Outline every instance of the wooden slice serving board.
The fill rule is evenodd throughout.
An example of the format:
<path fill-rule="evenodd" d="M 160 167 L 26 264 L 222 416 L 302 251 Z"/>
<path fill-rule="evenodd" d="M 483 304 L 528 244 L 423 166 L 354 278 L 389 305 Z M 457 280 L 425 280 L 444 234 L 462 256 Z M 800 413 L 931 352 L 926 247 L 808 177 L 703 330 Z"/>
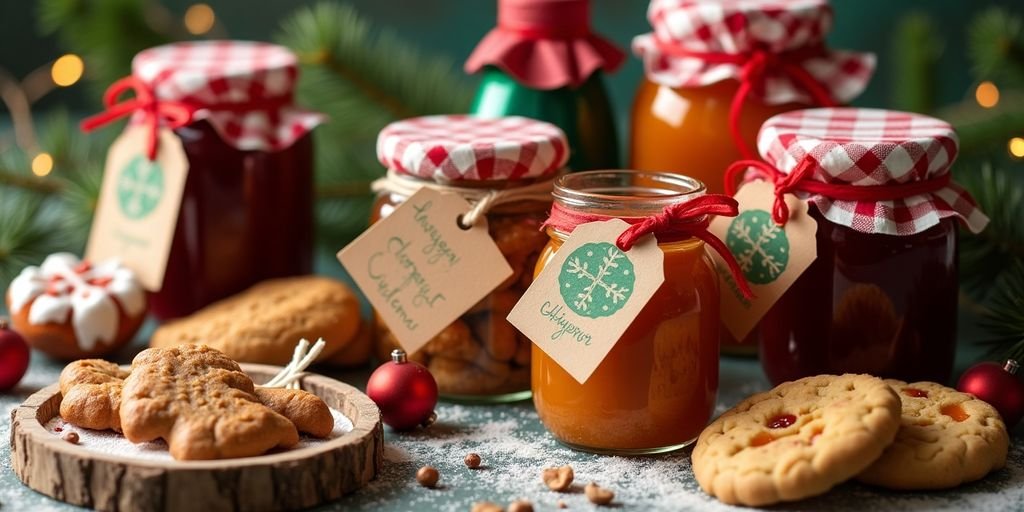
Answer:
<path fill-rule="evenodd" d="M 35 393 L 12 412 L 11 435 L 11 457 L 13 469 L 21 481 L 32 489 L 58 500 L 103 511 L 180 511 L 225 510 L 258 511 L 303 509 L 333 501 L 363 486 L 379 474 L 383 456 L 383 432 L 379 410 L 367 396 L 351 386 L 323 376 L 308 374 L 301 379 L 301 388 L 320 396 L 330 407 L 343 413 L 353 423 L 353 430 L 344 435 L 315 445 L 256 457 L 207 461 L 155 461 L 93 451 L 65 441 L 45 429 L 44 424 L 59 414 L 61 395 L 57 383 Z M 281 368 L 267 365 L 242 364 L 242 369 L 258 383 L 268 381 Z"/>

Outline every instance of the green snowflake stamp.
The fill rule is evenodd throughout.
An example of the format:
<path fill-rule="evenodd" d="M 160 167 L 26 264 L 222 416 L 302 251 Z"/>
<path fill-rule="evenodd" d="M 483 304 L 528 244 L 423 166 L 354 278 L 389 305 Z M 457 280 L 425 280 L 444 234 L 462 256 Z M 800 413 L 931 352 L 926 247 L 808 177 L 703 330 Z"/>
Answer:
<path fill-rule="evenodd" d="M 130 161 L 119 176 L 117 184 L 117 195 L 120 208 L 122 212 L 127 218 L 137 220 L 148 216 L 158 205 L 163 195 L 164 187 L 163 171 L 156 162 L 152 162 L 140 154 Z"/>
<path fill-rule="evenodd" d="M 636 278 L 633 265 L 628 256 L 611 243 L 585 243 L 571 253 L 562 266 L 558 279 L 561 296 L 572 311 L 584 317 L 595 318 L 610 316 L 622 309 L 632 294 Z"/>
<path fill-rule="evenodd" d="M 762 285 L 771 283 L 784 273 L 789 260 L 790 247 L 785 231 L 773 222 L 768 211 L 761 210 L 748 210 L 743 212 L 731 222 L 727 235 L 726 244 L 735 257 L 747 280 L 752 283 Z"/>

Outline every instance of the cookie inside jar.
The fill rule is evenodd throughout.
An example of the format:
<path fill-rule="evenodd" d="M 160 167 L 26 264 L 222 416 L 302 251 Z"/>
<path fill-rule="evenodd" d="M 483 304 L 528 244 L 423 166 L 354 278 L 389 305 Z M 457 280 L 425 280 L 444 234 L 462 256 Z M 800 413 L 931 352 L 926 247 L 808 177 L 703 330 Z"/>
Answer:
<path fill-rule="evenodd" d="M 378 195 L 371 214 L 371 224 L 387 217 L 422 188 L 459 196 L 473 206 L 474 216 L 486 221 L 487 233 L 511 269 L 511 275 L 415 351 L 403 346 L 399 334 L 389 328 L 381 315 L 376 315 L 376 349 L 379 360 L 387 360 L 392 349 L 405 348 L 410 359 L 426 366 L 436 379 L 441 398 L 467 402 L 504 402 L 530 398 L 530 365 L 532 342 L 505 319 L 533 281 L 536 263 L 549 238 L 542 227 L 550 207 L 554 179 L 561 174 L 569 153 L 564 134 L 554 125 L 520 117 L 488 119 L 463 116 L 433 116 L 396 122 L 382 130 L 378 140 L 378 155 L 388 174 L 373 185 Z M 443 283 L 445 287 L 457 287 L 474 276 L 460 276 L 455 282 Z"/>

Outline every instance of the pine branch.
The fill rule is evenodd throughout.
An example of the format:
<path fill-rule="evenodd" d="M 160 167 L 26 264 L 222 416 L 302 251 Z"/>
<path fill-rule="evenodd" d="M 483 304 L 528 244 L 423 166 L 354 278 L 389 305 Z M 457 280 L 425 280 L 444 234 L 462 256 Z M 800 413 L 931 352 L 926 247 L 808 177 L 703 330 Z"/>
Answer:
<path fill-rule="evenodd" d="M 1003 151 L 1008 140 L 1024 132 L 1024 90 L 1013 90 L 1007 89 L 1002 91 L 999 103 L 993 108 L 981 108 L 973 98 L 940 110 L 937 116 L 950 122 L 956 129 L 960 139 L 961 154 L 966 155 L 990 154 L 994 151 Z"/>
<path fill-rule="evenodd" d="M 1020 15 L 1012 13 L 1001 7 L 991 7 L 980 14 L 971 22 L 968 32 L 968 50 L 972 61 L 975 74 L 979 79 L 998 80 L 1005 86 L 1024 87 L 1024 20 Z"/>
<path fill-rule="evenodd" d="M 22 174 L 8 169 L 0 168 L 0 186 L 5 186 L 19 188 L 43 194 L 52 194 L 60 192 L 63 189 L 60 183 L 51 179 L 34 177 L 34 176 Z"/>
<path fill-rule="evenodd" d="M 95 92 L 100 93 L 112 82 L 130 73 L 130 63 L 135 54 L 143 49 L 169 42 L 181 33 L 172 32 L 175 27 L 166 27 L 165 16 L 158 15 L 163 8 L 153 0 L 42 0 L 38 2 L 40 31 L 45 34 L 56 34 L 64 47 L 83 56 L 87 71 L 86 78 L 93 81 Z"/>
<path fill-rule="evenodd" d="M 1011 357 L 1020 361 L 1024 360 L 1024 259 L 1015 262 L 999 280 L 995 282 L 991 303 L 986 314 L 982 317 L 981 326 L 993 334 L 994 338 L 986 343 L 991 345 L 992 352 L 1004 358 Z"/>
<path fill-rule="evenodd" d="M 302 67 L 297 96 L 299 104 L 312 106 L 328 115 L 331 121 L 314 132 L 317 155 L 319 242 L 335 248 L 344 245 L 366 227 L 372 202 L 368 184 L 384 172 L 375 155 L 375 141 L 380 130 L 392 121 L 413 116 L 467 111 L 473 92 L 451 60 L 424 54 L 387 31 L 377 30 L 350 5 L 322 2 L 311 7 L 303 8 L 284 21 L 276 40 L 292 49 L 299 57 Z"/>
<path fill-rule="evenodd" d="M 6 290 L 10 282 L 24 266 L 37 264 L 48 254 L 64 248 L 63 240 L 68 233 L 63 229 L 55 213 L 53 200 L 21 191 L 0 188 L 0 287 Z"/>
<path fill-rule="evenodd" d="M 958 182 L 970 191 L 980 207 L 990 218 L 990 223 L 984 231 L 976 235 L 963 231 L 960 242 L 960 257 L 961 281 L 966 291 L 983 301 L 992 290 L 992 284 L 1002 279 L 1004 273 L 1017 262 L 1024 261 L 1024 217 L 1024 182 L 1018 170 L 995 169 L 988 165 L 977 170 L 973 169 L 967 170 L 961 164 L 956 174 Z"/>

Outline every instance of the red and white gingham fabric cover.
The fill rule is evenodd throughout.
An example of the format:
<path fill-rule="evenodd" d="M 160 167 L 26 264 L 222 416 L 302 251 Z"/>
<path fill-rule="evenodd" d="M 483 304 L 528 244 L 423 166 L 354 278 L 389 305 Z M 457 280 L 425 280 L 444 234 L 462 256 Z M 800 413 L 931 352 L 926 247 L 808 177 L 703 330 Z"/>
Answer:
<path fill-rule="evenodd" d="M 823 45 L 833 21 L 832 10 L 827 0 L 651 0 L 647 14 L 654 32 L 637 36 L 633 42 L 633 51 L 643 59 L 647 77 L 656 83 L 675 88 L 699 87 L 730 79 L 741 79 L 741 66 L 734 63 L 714 63 L 695 58 L 668 55 L 658 47 L 659 40 L 691 52 L 706 53 L 744 54 L 761 49 L 778 53 Z M 832 98 L 841 103 L 849 102 L 864 90 L 875 69 L 875 56 L 871 54 L 828 49 L 823 54 L 802 61 L 802 67 L 830 92 Z M 795 101 L 813 105 L 812 98 L 785 74 L 769 69 L 763 82 L 751 92 L 767 104 L 780 104 Z"/>
<path fill-rule="evenodd" d="M 186 102 L 200 107 L 193 115 L 193 120 L 207 120 L 225 141 L 239 150 L 275 151 L 286 148 L 326 119 L 322 114 L 297 108 L 292 104 L 292 95 L 298 75 L 297 60 L 291 51 L 281 46 L 258 42 L 234 41 L 198 41 L 177 43 L 151 48 L 138 53 L 132 61 L 133 76 L 150 86 L 158 100 Z M 271 108 L 217 110 L 218 104 L 222 107 L 252 102 L 266 104 Z"/>
<path fill-rule="evenodd" d="M 518 116 L 487 119 L 463 115 L 439 115 L 407 119 L 391 123 L 380 132 L 377 143 L 377 156 L 383 165 L 398 172 L 439 182 L 466 180 L 513 180 L 545 177 L 555 173 L 564 166 L 569 157 L 568 144 L 564 133 L 557 127 L 548 123 Z"/>
<path fill-rule="evenodd" d="M 812 159 L 816 165 L 810 179 L 820 182 L 864 186 L 907 183 L 937 177 L 948 173 L 958 151 L 958 138 L 952 127 L 944 121 L 919 114 L 873 109 L 843 108 L 821 108 L 795 111 L 775 116 L 765 122 L 758 135 L 758 149 L 763 159 L 787 175 L 804 159 Z M 874 202 L 834 200 L 820 195 L 803 195 L 830 221 L 866 233 L 908 235 L 922 232 L 951 216 L 959 217 L 973 233 L 980 232 L 988 221 L 969 194 L 951 181 L 947 186 L 935 192 L 898 199 Z"/>

